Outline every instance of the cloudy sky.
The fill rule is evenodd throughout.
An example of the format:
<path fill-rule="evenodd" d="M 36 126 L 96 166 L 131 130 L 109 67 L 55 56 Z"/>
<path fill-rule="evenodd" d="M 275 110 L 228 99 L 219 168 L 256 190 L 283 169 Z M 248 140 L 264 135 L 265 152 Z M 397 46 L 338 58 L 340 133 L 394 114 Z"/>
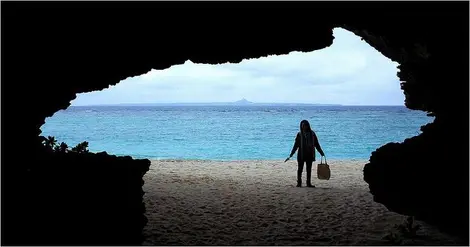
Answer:
<path fill-rule="evenodd" d="M 73 101 L 71 105 L 87 105 L 133 103 L 170 103 L 193 102 L 230 102 L 245 98 L 250 101 L 262 103 L 306 103 L 360 105 L 403 105 L 404 97 L 399 85 L 399 80 L 396 75 L 398 64 L 385 57 L 351 32 L 339 28 L 334 30 L 334 41 L 331 47 L 307 53 L 293 52 L 286 55 L 265 57 L 256 59 L 244 60 L 240 63 L 234 65 L 229 63 L 216 65 L 196 64 L 188 60 L 183 65 L 176 65 L 164 70 L 151 70 L 146 74 L 124 80 L 117 85 L 104 90 L 81 94 Z"/>

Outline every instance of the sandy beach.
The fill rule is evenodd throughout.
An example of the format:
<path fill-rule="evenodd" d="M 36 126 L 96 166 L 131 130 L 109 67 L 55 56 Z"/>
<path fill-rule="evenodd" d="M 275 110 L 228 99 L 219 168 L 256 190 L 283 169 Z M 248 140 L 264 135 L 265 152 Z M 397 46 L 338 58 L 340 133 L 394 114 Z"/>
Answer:
<path fill-rule="evenodd" d="M 297 165 L 295 159 L 287 162 L 280 161 L 153 161 L 150 169 L 144 177 L 144 200 L 149 221 L 144 230 L 146 238 L 144 245 L 396 245 L 383 238 L 391 232 L 396 232 L 394 226 L 403 222 L 407 217 L 390 212 L 382 205 L 374 202 L 362 175 L 363 167 L 367 160 L 328 160 L 332 176 L 328 181 L 316 179 L 316 161 L 312 173 L 312 182 L 317 188 L 305 188 L 305 169 L 302 188 L 295 187 Z M 421 226 L 416 239 L 405 239 L 403 244 L 429 245 L 455 245 L 455 239 L 442 233 L 422 222 L 416 221 Z"/>

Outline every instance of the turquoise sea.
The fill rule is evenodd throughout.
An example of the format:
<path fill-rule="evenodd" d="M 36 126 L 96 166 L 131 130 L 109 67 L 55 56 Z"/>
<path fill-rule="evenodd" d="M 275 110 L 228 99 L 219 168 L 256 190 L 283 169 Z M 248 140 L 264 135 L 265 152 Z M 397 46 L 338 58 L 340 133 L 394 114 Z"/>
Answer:
<path fill-rule="evenodd" d="M 388 142 L 400 142 L 407 138 L 420 133 L 420 126 L 433 121 L 433 117 L 427 117 L 424 112 L 410 110 L 402 106 L 293 106 L 235 105 L 217 106 L 213 105 L 201 106 L 72 106 L 47 119 L 41 128 L 43 136 L 54 135 L 59 142 L 65 142 L 71 146 L 83 141 L 89 141 L 89 150 L 93 152 L 105 151 L 115 155 L 129 155 L 135 158 L 166 159 L 240 160 L 283 159 L 289 155 L 301 120 L 307 119 L 316 133 L 328 159 L 368 159 L 372 151 Z"/>

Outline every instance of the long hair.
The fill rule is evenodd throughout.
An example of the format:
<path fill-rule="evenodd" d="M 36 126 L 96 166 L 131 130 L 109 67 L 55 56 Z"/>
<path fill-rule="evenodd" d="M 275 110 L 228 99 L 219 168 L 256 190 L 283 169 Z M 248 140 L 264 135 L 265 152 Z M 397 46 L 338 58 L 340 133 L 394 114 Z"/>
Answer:
<path fill-rule="evenodd" d="M 309 132 L 312 132 L 309 122 L 306 120 L 302 120 L 300 123 L 300 132 L 303 133 L 302 124 L 305 124 L 306 125 Z"/>

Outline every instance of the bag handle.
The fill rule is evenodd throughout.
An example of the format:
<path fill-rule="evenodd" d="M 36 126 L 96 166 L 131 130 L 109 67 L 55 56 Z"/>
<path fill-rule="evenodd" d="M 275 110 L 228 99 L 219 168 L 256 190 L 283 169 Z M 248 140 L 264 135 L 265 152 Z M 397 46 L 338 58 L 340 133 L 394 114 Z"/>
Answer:
<path fill-rule="evenodd" d="M 323 164 L 323 157 L 325 158 L 325 163 L 324 164 L 327 164 L 326 156 L 322 156 L 321 157 L 321 163 L 319 164 Z"/>

